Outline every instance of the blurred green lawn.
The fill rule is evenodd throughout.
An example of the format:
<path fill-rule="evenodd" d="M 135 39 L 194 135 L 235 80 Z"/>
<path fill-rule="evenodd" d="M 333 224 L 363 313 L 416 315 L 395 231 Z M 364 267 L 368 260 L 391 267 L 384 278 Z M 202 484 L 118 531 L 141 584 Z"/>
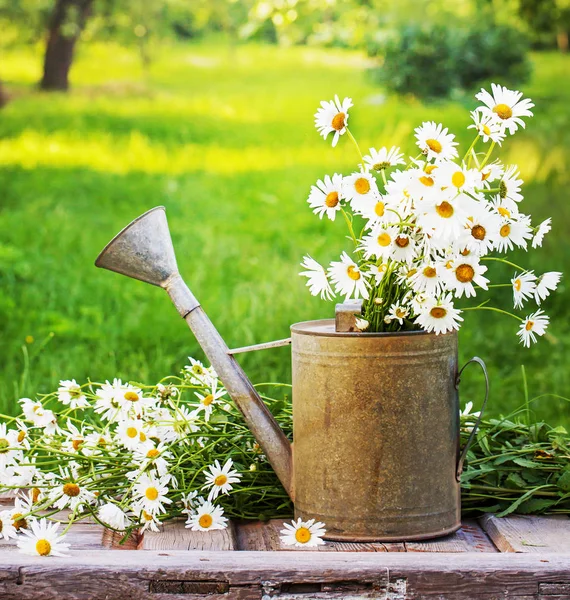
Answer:
<path fill-rule="evenodd" d="M 423 120 L 443 121 L 465 143 L 470 141 L 468 110 L 476 105 L 472 98 L 430 106 L 385 96 L 366 76 L 366 62 L 359 53 L 303 48 L 283 49 L 253 45 L 234 48 L 203 44 L 161 48 L 148 74 L 143 73 L 135 52 L 109 45 L 81 47 L 72 75 L 73 91 L 69 95 L 41 94 L 33 88 L 40 75 L 41 50 L 4 53 L 1 73 L 15 99 L 0 113 L 0 328 L 0 411 L 15 412 L 17 398 L 51 391 L 61 378 L 102 380 L 113 377 L 150 382 L 182 369 L 188 355 L 202 354 L 162 290 L 93 267 L 93 261 L 106 242 L 129 221 L 154 205 L 165 204 L 182 274 L 231 347 L 286 337 L 291 322 L 332 316 L 333 306 L 310 297 L 297 273 L 304 252 L 324 262 L 334 259 L 345 245 L 343 223 L 322 221 L 312 215 L 305 201 L 311 184 L 326 173 L 352 171 L 358 158 L 345 137 L 334 150 L 317 135 L 312 118 L 320 100 L 349 94 L 355 103 L 350 124 L 363 147 L 397 144 L 413 153 L 412 129 Z M 526 183 L 525 208 L 538 221 L 552 214 L 555 224 L 542 249 L 527 257 L 533 269 L 570 271 L 567 232 L 570 223 L 568 162 L 570 98 L 569 57 L 556 54 L 534 55 L 535 76 L 524 90 L 536 103 L 535 118 L 505 145 L 503 159 L 519 164 Z M 568 296 L 565 286 L 544 305 L 552 319 L 551 338 L 526 351 L 518 343 L 516 322 L 488 312 L 468 313 L 461 335 L 461 361 L 478 354 L 489 363 L 492 381 L 491 412 L 508 411 L 523 402 L 521 365 L 525 364 L 531 397 L 546 393 L 567 395 L 569 376 Z M 243 356 L 242 363 L 254 381 L 290 381 L 289 350 L 285 348 Z M 569 423 L 567 404 L 557 399 L 542 399 L 538 413 L 557 422 Z M 462 400 L 481 401 L 480 375 L 472 373 L 462 383 Z M 495 298 L 511 307 L 510 293 L 504 290 Z M 498 269 L 505 282 L 513 273 Z"/>

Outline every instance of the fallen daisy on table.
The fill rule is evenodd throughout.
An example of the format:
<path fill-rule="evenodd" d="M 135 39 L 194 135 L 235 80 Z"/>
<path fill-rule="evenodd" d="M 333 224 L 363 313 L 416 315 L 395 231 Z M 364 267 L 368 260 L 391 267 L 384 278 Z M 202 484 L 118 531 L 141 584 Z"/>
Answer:
<path fill-rule="evenodd" d="M 224 515 L 222 507 L 213 505 L 211 502 L 207 501 L 197 507 L 194 513 L 190 514 L 186 523 L 186 527 L 194 531 L 204 531 L 226 529 L 228 519 L 222 515 Z"/>
<path fill-rule="evenodd" d="M 280 538 L 283 544 L 286 545 L 301 547 L 313 547 L 326 544 L 322 537 L 326 534 L 325 524 L 321 522 L 315 522 L 315 518 L 304 522 L 300 517 L 296 521 L 294 520 L 290 523 L 284 523 L 284 529 L 280 531 Z"/>
<path fill-rule="evenodd" d="M 64 542 L 65 534 L 58 534 L 60 523 L 50 523 L 44 518 L 30 522 L 30 528 L 21 530 L 22 536 L 19 537 L 17 543 L 19 551 L 25 554 L 36 556 L 53 556 L 64 557 L 69 555 L 63 553 L 69 549 L 69 544 Z"/>

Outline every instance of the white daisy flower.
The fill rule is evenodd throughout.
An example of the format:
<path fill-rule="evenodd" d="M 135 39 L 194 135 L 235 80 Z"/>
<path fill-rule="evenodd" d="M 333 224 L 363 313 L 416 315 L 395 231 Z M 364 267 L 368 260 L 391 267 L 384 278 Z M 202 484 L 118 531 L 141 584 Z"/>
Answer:
<path fill-rule="evenodd" d="M 472 401 L 468 401 L 465 406 L 464 410 L 460 412 L 460 416 L 465 417 L 463 418 L 472 417 L 477 418 L 481 415 L 480 411 L 470 412 L 473 407 L 473 403 Z"/>
<path fill-rule="evenodd" d="M 495 186 L 491 184 L 502 177 L 504 173 L 504 166 L 498 161 L 485 165 L 480 171 L 482 185 L 487 188 Z"/>
<path fill-rule="evenodd" d="M 371 148 L 369 149 L 369 153 L 362 158 L 368 169 L 379 172 L 393 166 L 400 164 L 405 164 L 402 154 L 399 147 L 392 146 L 389 150 L 385 147 L 383 147 L 378 150 Z"/>
<path fill-rule="evenodd" d="M 410 305 L 413 315 L 416 316 L 420 314 L 424 308 L 426 304 L 433 296 L 427 294 L 422 292 L 413 295 L 410 301 Z"/>
<path fill-rule="evenodd" d="M 549 318 L 540 308 L 539 310 L 527 317 L 522 323 L 517 334 L 525 347 L 530 347 L 531 343 L 537 343 L 537 336 L 541 336 L 545 333 L 549 323 Z"/>
<path fill-rule="evenodd" d="M 390 257 L 395 261 L 405 263 L 410 265 L 416 256 L 417 252 L 417 243 L 413 237 L 409 234 L 400 232 L 394 237 L 393 244 L 391 247 Z"/>
<path fill-rule="evenodd" d="M 326 533 L 325 524 L 321 522 L 315 522 L 315 518 L 304 522 L 300 517 L 296 521 L 294 520 L 290 523 L 284 523 L 284 528 L 280 532 L 280 537 L 281 541 L 284 545 L 302 547 L 313 547 L 326 544 L 322 538 Z"/>
<path fill-rule="evenodd" d="M 214 405 L 218 403 L 219 399 L 226 395 L 226 390 L 223 388 L 217 390 L 217 381 L 214 381 L 206 394 L 195 392 L 196 397 L 200 400 L 198 407 L 193 411 L 197 414 L 204 410 L 204 421 L 208 421 L 212 413 Z"/>
<path fill-rule="evenodd" d="M 366 274 L 373 277 L 375 285 L 379 285 L 383 279 L 387 271 L 388 266 L 387 263 L 383 263 L 379 265 L 369 265 L 368 269 Z"/>
<path fill-rule="evenodd" d="M 475 193 L 475 188 L 480 182 L 481 176 L 478 170 L 473 169 L 469 169 L 464 165 L 461 166 L 453 162 L 446 161 L 441 163 L 438 167 L 436 175 L 438 187 L 445 188 L 444 193 L 449 197 L 454 198 L 461 192 Z"/>
<path fill-rule="evenodd" d="M 429 297 L 423 304 L 415 321 L 427 331 L 439 334 L 445 333 L 459 329 L 459 322 L 463 321 L 460 310 L 454 308 L 451 294 L 448 294 L 438 300 Z"/>
<path fill-rule="evenodd" d="M 348 110 L 353 106 L 352 99 L 347 97 L 341 103 L 337 94 L 333 101 L 322 101 L 321 106 L 317 111 L 315 115 L 315 125 L 320 135 L 326 140 L 330 132 L 334 133 L 332 143 L 333 148 L 337 145 L 340 136 L 344 134 L 347 130 Z"/>
<path fill-rule="evenodd" d="M 562 272 L 547 272 L 538 277 L 534 294 L 536 303 L 540 305 L 543 300 L 550 295 L 550 291 L 555 291 L 562 276 Z"/>
<path fill-rule="evenodd" d="M 331 221 L 335 220 L 336 214 L 341 208 L 341 201 L 343 197 L 343 175 L 336 173 L 331 177 L 327 174 L 323 180 L 318 180 L 315 186 L 311 186 L 308 202 L 314 213 L 322 219 L 325 213 Z"/>
<path fill-rule="evenodd" d="M 66 449 L 66 451 L 71 452 L 78 452 L 82 450 L 82 447 L 85 442 L 85 434 L 83 431 L 83 426 L 80 431 L 68 418 L 67 425 L 67 430 L 62 431 L 63 435 L 67 438 L 62 447 Z"/>
<path fill-rule="evenodd" d="M 418 210 L 418 214 L 417 221 L 425 233 L 431 237 L 430 244 L 437 246 L 446 247 L 455 240 L 459 238 L 468 224 L 472 206 L 470 202 L 464 200 L 465 196 L 460 196 L 454 199 L 439 199 L 434 201 L 424 202 Z"/>
<path fill-rule="evenodd" d="M 355 320 L 355 326 L 358 331 L 365 331 L 369 328 L 370 324 L 369 321 L 361 317 L 356 317 Z"/>
<path fill-rule="evenodd" d="M 213 367 L 205 367 L 201 361 L 196 360 L 189 356 L 190 365 L 185 366 L 184 370 L 189 378 L 191 383 L 195 385 L 211 385 L 212 381 L 218 377 Z"/>
<path fill-rule="evenodd" d="M 478 256 L 463 256 L 461 255 L 453 260 L 445 275 L 447 287 L 453 290 L 457 298 L 461 298 L 464 293 L 467 298 L 476 296 L 476 292 L 474 288 L 474 283 L 487 291 L 489 280 L 482 275 L 489 269 L 485 266 L 480 264 Z"/>
<path fill-rule="evenodd" d="M 519 177 L 520 174 L 516 165 L 511 165 L 506 170 L 502 178 L 499 183 L 499 197 L 505 206 L 510 207 L 516 211 L 517 210 L 517 204 L 523 200 L 523 196 L 520 192 L 521 186 L 523 182 Z"/>
<path fill-rule="evenodd" d="M 519 309 L 523 307 L 525 301 L 532 297 L 536 290 L 536 275 L 531 271 L 527 271 L 515 276 L 510 280 L 513 288 L 513 297 L 514 307 Z"/>
<path fill-rule="evenodd" d="M 107 502 L 99 508 L 97 515 L 100 521 L 101 521 L 107 526 L 118 531 L 125 531 L 131 522 L 130 519 L 124 511 L 117 505 L 111 502 Z"/>
<path fill-rule="evenodd" d="M 63 553 L 69 549 L 69 544 L 64 542 L 66 536 L 57 533 L 60 523 L 49 523 L 47 519 L 43 518 L 30 523 L 30 528 L 21 530 L 24 536 L 19 537 L 17 545 L 20 552 L 34 556 L 52 556 L 65 557 L 69 555 Z"/>
<path fill-rule="evenodd" d="M 402 305 L 397 303 L 392 304 L 387 314 L 390 320 L 397 320 L 400 325 L 402 325 L 405 318 L 407 318 L 409 314 L 409 309 Z"/>
<path fill-rule="evenodd" d="M 34 401 L 28 398 L 23 398 L 18 401 L 22 406 L 22 411 L 26 419 L 27 420 L 32 422 L 36 426 L 44 428 L 48 428 L 53 425 L 54 421 L 56 422 L 56 417 L 52 411 L 44 408 L 42 404 L 39 400 Z"/>
<path fill-rule="evenodd" d="M 82 409 L 89 406 L 89 403 L 79 384 L 74 380 L 60 380 L 57 392 L 58 400 L 63 404 L 73 409 Z"/>
<path fill-rule="evenodd" d="M 11 538 L 17 538 L 17 532 L 13 524 L 12 516 L 9 510 L 5 510 L 0 512 L 0 540 L 8 540 Z"/>
<path fill-rule="evenodd" d="M 505 134 L 500 123 L 488 114 L 476 110 L 471 112 L 470 113 L 474 124 L 469 125 L 467 129 L 475 129 L 482 138 L 484 143 L 486 143 L 490 140 L 499 144 L 500 145 L 505 138 Z"/>
<path fill-rule="evenodd" d="M 172 500 L 167 497 L 169 489 L 165 482 L 164 478 L 157 478 L 147 474 L 143 474 L 134 486 L 133 493 L 135 497 L 134 512 L 137 513 L 143 510 L 153 515 L 155 515 L 166 512 L 164 504 L 171 504 Z"/>
<path fill-rule="evenodd" d="M 435 297 L 442 291 L 445 281 L 444 276 L 445 272 L 445 268 L 441 263 L 435 262 L 428 262 L 418 266 L 416 273 L 410 278 L 410 283 L 413 290 L 417 292 L 422 292 L 430 296 Z"/>
<path fill-rule="evenodd" d="M 20 495 L 15 499 L 13 507 L 9 511 L 12 520 L 12 524 L 17 531 L 30 528 L 32 523 L 37 519 L 34 516 L 30 514 L 33 510 L 33 498 L 30 496 Z"/>
<path fill-rule="evenodd" d="M 120 403 L 116 399 L 116 397 L 124 387 L 120 379 L 115 378 L 112 384 L 107 381 L 95 392 L 95 412 L 101 415 L 102 420 L 115 421 L 120 416 L 121 410 Z"/>
<path fill-rule="evenodd" d="M 308 278 L 307 283 L 310 292 L 313 296 L 320 295 L 321 299 L 326 300 L 331 300 L 334 296 L 333 292 L 324 269 L 320 264 L 308 255 L 303 258 L 301 265 L 306 270 L 299 273 L 300 275 Z"/>
<path fill-rule="evenodd" d="M 418 201 L 422 200 L 427 201 L 434 200 L 432 201 L 441 200 L 441 185 L 438 185 L 437 180 L 438 169 L 437 165 L 426 164 L 418 168 L 410 169 L 408 172 L 409 180 L 407 188 L 407 192 L 412 199 Z M 410 203 L 404 201 L 406 205 Z"/>
<path fill-rule="evenodd" d="M 145 443 L 148 438 L 144 430 L 145 424 L 141 419 L 126 419 L 118 424 L 115 434 L 116 440 L 123 446 L 129 450 L 134 450 L 141 444 Z"/>
<path fill-rule="evenodd" d="M 240 482 L 242 476 L 237 471 L 232 469 L 233 463 L 231 457 L 221 468 L 219 461 L 215 460 L 214 464 L 209 466 L 207 472 L 205 472 L 206 482 L 203 489 L 211 488 L 208 497 L 208 502 L 216 499 L 220 493 L 227 494 L 234 488 L 231 484 Z"/>
<path fill-rule="evenodd" d="M 533 114 L 530 110 L 534 105 L 530 99 L 525 99 L 521 100 L 523 94 L 521 92 L 510 90 L 505 87 L 495 84 L 491 84 L 492 94 L 483 89 L 475 96 L 477 100 L 481 101 L 485 106 L 475 109 L 492 118 L 500 125 L 503 132 L 508 130 L 511 135 L 515 133 L 520 125 L 524 128 L 525 124 L 521 117 L 531 117 Z"/>
<path fill-rule="evenodd" d="M 364 202 L 359 203 L 359 210 L 355 211 L 363 217 L 366 221 L 365 229 L 373 229 L 376 225 L 385 224 L 395 220 L 398 221 L 399 219 L 391 203 L 389 198 L 380 196 L 376 198 L 371 198 Z"/>
<path fill-rule="evenodd" d="M 142 526 L 139 532 L 144 533 L 147 529 L 156 533 L 160 531 L 159 524 L 160 526 L 160 521 L 156 515 L 150 513 L 143 509 L 140 513 L 140 522 Z"/>
<path fill-rule="evenodd" d="M 500 252 L 506 252 L 513 249 L 515 246 L 526 249 L 527 245 L 527 240 L 532 237 L 532 232 L 529 218 L 522 215 L 518 215 L 519 219 L 517 220 L 506 218 L 502 220 L 496 244 L 496 250 Z"/>
<path fill-rule="evenodd" d="M 453 134 L 448 134 L 448 128 L 443 128 L 442 124 L 437 124 L 432 121 L 430 122 L 425 122 L 419 127 L 415 129 L 416 142 L 422 153 L 426 155 L 428 161 L 433 159 L 437 162 L 444 160 L 454 159 L 458 156 L 456 148 L 458 144 L 454 141 L 455 137 Z"/>
<path fill-rule="evenodd" d="M 204 531 L 225 529 L 227 526 L 228 519 L 222 515 L 224 514 L 222 507 L 218 506 L 214 506 L 211 502 L 207 501 L 200 505 L 193 514 L 191 514 L 186 522 L 186 528 L 189 528 L 193 531 Z"/>
<path fill-rule="evenodd" d="M 86 504 L 91 504 L 96 498 L 95 494 L 88 490 L 84 485 L 72 480 L 68 480 L 50 490 L 50 496 L 54 499 L 53 506 L 61 510 L 65 508 L 69 508 L 73 511 Z"/>
<path fill-rule="evenodd" d="M 536 231 L 532 240 L 532 248 L 541 247 L 544 237 L 551 229 L 551 218 L 548 218 L 539 225 Z"/>
<path fill-rule="evenodd" d="M 134 414 L 138 415 L 142 414 L 143 410 L 152 406 L 156 403 L 156 398 L 150 397 L 151 396 L 145 397 L 142 390 L 134 386 L 126 384 L 116 391 L 115 401 L 118 402 L 121 409 L 124 414 L 134 413 Z"/>
<path fill-rule="evenodd" d="M 345 301 L 352 297 L 353 299 L 368 298 L 368 292 L 366 280 L 356 263 L 350 258 L 346 252 L 343 252 L 340 258 L 341 260 L 336 262 L 332 262 L 328 270 L 328 275 L 335 287 L 336 294 L 345 295 Z"/>
<path fill-rule="evenodd" d="M 359 249 L 363 251 L 366 259 L 373 257 L 387 259 L 391 256 L 393 246 L 394 246 L 396 237 L 399 235 L 399 228 L 394 226 L 390 227 L 378 226 L 372 230 L 372 232 L 363 238 Z"/>
<path fill-rule="evenodd" d="M 479 256 L 484 256 L 493 250 L 498 236 L 501 224 L 501 220 L 499 214 L 491 210 L 485 205 L 481 203 L 476 208 L 472 215 L 468 218 L 466 226 L 457 242 L 457 247 L 460 251 L 465 249 Z"/>
<path fill-rule="evenodd" d="M 182 494 L 181 501 L 184 507 L 181 512 L 189 515 L 193 514 L 195 508 L 200 505 L 207 501 L 204 498 L 198 495 L 198 491 L 194 490 L 186 494 Z"/>
<path fill-rule="evenodd" d="M 168 461 L 173 458 L 173 454 L 167 450 L 166 444 L 161 443 L 156 447 L 152 442 L 148 442 L 139 446 L 133 451 L 133 462 L 139 467 L 135 472 L 137 477 L 140 472 L 148 471 L 146 469 L 153 468 L 159 477 L 163 477 L 167 475 L 169 470 L 170 465 Z"/>
<path fill-rule="evenodd" d="M 19 463 L 23 457 L 23 452 L 18 443 L 18 430 L 8 430 L 6 423 L 0 423 L 0 470 L 6 468 L 7 466 Z"/>
<path fill-rule="evenodd" d="M 342 188 L 344 197 L 349 201 L 353 210 L 359 212 L 365 204 L 380 197 L 376 181 L 371 173 L 364 172 L 356 172 L 343 178 Z"/>

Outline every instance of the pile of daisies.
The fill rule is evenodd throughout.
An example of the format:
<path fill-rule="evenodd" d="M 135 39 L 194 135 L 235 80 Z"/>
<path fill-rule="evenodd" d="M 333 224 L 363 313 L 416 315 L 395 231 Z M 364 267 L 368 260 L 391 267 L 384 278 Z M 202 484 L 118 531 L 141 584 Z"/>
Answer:
<path fill-rule="evenodd" d="M 79 385 L 75 380 L 61 380 L 58 391 L 35 399 L 20 399 L 22 414 L 17 417 L 0 416 L 0 493 L 13 492 L 16 496 L 14 507 L 0 512 L 0 540 L 16 539 L 21 552 L 43 556 L 61 556 L 68 548 L 64 535 L 74 522 L 89 517 L 126 538 L 131 532 L 160 531 L 160 524 L 168 519 L 183 518 L 190 530 L 206 532 L 227 527 L 229 517 L 252 519 L 292 516 L 292 506 L 260 448 L 251 435 L 212 368 L 192 359 L 179 377 L 170 377 L 155 386 L 127 384 L 115 379 L 112 383 Z M 323 524 L 297 520 L 283 530 L 283 543 L 310 545 L 322 544 Z M 289 402 L 263 395 L 264 400 L 285 431 L 290 433 L 291 415 Z"/>
<path fill-rule="evenodd" d="M 336 173 L 319 181 L 311 188 L 308 201 L 315 214 L 334 221 L 339 213 L 345 220 L 354 246 L 351 254 L 345 252 L 326 269 L 307 254 L 302 263 L 310 292 L 328 301 L 338 296 L 348 299 L 363 299 L 363 310 L 356 323 L 362 331 L 395 331 L 421 329 L 439 334 L 458 329 L 463 320 L 462 311 L 478 308 L 506 313 L 519 321 L 518 336 L 527 347 L 545 333 L 549 319 L 540 308 L 526 317 L 498 309 L 484 302 L 476 306 L 457 308 L 456 300 L 472 298 L 492 287 L 512 286 L 514 309 L 522 309 L 529 300 L 539 305 L 557 286 L 562 275 L 558 272 L 537 274 L 506 259 L 505 254 L 515 249 L 538 248 L 551 228 L 551 218 L 534 227 L 529 216 L 520 211 L 522 182 L 516 165 L 504 165 L 498 160 L 492 160 L 493 150 L 525 124 L 522 118 L 532 116 L 533 103 L 519 92 L 492 84 L 492 93 L 483 90 L 475 96 L 482 104 L 470 113 L 476 138 L 460 160 L 454 135 L 440 124 L 426 121 L 414 131 L 419 154 L 406 161 L 399 147 L 371 149 L 364 156 L 348 127 L 351 99 L 323 101 L 315 116 L 316 127 L 325 140 L 331 132 L 333 147 L 345 133 L 356 144 L 361 160 L 359 170 L 347 176 Z M 493 261 L 505 263 L 515 271 L 510 282 L 489 283 L 488 267 Z"/>

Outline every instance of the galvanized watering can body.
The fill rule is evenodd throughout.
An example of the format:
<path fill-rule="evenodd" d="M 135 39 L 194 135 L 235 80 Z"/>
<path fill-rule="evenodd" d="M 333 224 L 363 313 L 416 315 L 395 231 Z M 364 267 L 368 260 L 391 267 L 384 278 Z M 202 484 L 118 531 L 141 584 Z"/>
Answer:
<path fill-rule="evenodd" d="M 460 457 L 459 448 L 459 414 L 456 334 L 438 335 L 421 332 L 385 334 L 336 332 L 334 320 L 314 321 L 292 325 L 292 339 L 257 346 L 265 348 L 292 342 L 294 450 L 233 355 L 246 349 L 230 350 L 179 274 L 163 206 L 141 215 L 114 237 L 97 258 L 96 265 L 164 288 L 196 337 L 295 505 L 296 516 L 325 521 L 328 539 L 371 541 L 424 539 L 450 533 L 460 526 L 460 496 L 459 477 L 468 446 L 476 431 L 478 421 Z M 482 360 L 474 358 L 484 368 Z"/>
<path fill-rule="evenodd" d="M 456 385 L 457 367 L 457 334 L 437 335 L 420 332 L 387 334 L 335 332 L 334 319 L 292 325 L 293 397 L 295 505 L 296 515 L 325 521 L 329 538 L 343 540 L 395 540 L 420 539 L 450 533 L 460 527 L 460 486 L 456 476 L 459 457 L 459 403 Z"/>

